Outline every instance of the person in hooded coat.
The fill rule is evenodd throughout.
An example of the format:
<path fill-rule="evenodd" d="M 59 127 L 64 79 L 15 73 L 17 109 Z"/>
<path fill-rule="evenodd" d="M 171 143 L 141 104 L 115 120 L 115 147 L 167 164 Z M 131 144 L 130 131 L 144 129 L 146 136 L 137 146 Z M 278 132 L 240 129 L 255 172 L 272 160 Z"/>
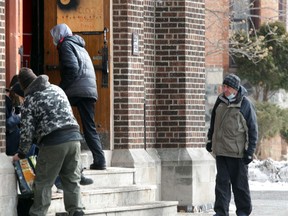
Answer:
<path fill-rule="evenodd" d="M 57 47 L 59 58 L 61 80 L 59 85 L 65 92 L 70 102 L 71 106 L 77 107 L 81 120 L 85 140 L 93 156 L 93 162 L 90 166 L 90 169 L 101 170 L 106 169 L 106 162 L 99 135 L 97 132 L 95 124 L 95 104 L 98 98 L 96 79 L 94 67 L 91 59 L 85 48 L 85 42 L 83 38 L 78 35 L 73 35 L 71 29 L 65 24 L 58 24 L 52 28 L 50 32 L 53 38 L 53 42 Z"/>
<path fill-rule="evenodd" d="M 253 105 L 246 95 L 247 91 L 241 84 L 240 78 L 234 74 L 228 74 L 223 81 L 223 91 L 218 97 L 212 111 L 210 126 L 208 133 L 208 141 L 206 146 L 207 152 L 212 152 L 216 157 L 216 166 L 217 170 L 215 192 L 215 198 L 214 211 L 216 212 L 215 216 L 229 216 L 229 205 L 231 197 L 231 186 L 233 191 L 236 208 L 236 212 L 237 216 L 246 216 L 250 215 L 252 208 L 251 199 L 248 181 L 248 165 L 253 159 L 253 155 L 255 151 L 258 138 L 258 129 L 257 118 L 254 106 Z"/>

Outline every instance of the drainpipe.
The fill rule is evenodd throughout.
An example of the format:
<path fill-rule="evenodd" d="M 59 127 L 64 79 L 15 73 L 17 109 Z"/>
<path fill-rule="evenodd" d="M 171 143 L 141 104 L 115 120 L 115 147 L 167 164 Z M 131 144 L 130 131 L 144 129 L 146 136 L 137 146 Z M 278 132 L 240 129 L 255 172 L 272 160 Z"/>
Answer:
<path fill-rule="evenodd" d="M 146 151 L 146 144 L 147 146 L 146 141 L 146 93 L 144 93 L 144 148 Z"/>

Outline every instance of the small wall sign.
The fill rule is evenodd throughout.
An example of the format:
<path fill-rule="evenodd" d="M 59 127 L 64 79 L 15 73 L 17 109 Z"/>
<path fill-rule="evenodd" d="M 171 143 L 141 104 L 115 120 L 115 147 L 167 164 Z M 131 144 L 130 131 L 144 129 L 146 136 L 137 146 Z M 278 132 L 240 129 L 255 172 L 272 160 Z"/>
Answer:
<path fill-rule="evenodd" d="M 138 33 L 134 33 L 136 32 L 132 33 L 132 55 L 139 55 L 139 37 Z"/>

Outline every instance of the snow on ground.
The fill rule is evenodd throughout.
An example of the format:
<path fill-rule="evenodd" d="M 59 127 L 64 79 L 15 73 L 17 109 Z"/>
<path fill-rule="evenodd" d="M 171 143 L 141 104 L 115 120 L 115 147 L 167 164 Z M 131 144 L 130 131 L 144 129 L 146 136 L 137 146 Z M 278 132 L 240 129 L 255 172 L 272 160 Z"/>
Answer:
<path fill-rule="evenodd" d="M 249 165 L 249 180 L 250 190 L 282 190 L 280 191 L 287 190 L 288 192 L 288 161 L 275 161 L 271 159 L 267 159 L 261 161 L 255 160 L 251 163 Z"/>

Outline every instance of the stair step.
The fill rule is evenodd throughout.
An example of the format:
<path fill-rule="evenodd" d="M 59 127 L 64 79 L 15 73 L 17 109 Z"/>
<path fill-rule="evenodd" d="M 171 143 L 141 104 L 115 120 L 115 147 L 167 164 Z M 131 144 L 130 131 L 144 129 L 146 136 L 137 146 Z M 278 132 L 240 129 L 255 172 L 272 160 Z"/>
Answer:
<path fill-rule="evenodd" d="M 177 214 L 177 208 L 178 202 L 176 201 L 156 201 L 154 202 L 138 203 L 138 204 L 123 206 L 116 207 L 98 208 L 93 209 L 89 210 L 84 210 L 85 215 L 96 216 L 133 216 L 137 215 L 146 216 L 176 216 Z M 65 212 L 58 212 L 57 215 L 66 215 Z M 55 216 L 55 212 L 54 214 L 48 214 L 47 216 Z"/>
<path fill-rule="evenodd" d="M 150 202 L 155 200 L 155 195 L 156 185 L 131 185 L 113 188 L 115 187 L 107 188 L 89 189 L 87 190 L 81 189 L 82 201 L 83 204 L 87 210 L 98 208 L 118 207 L 128 205 L 133 205 L 139 203 Z M 56 212 L 60 211 L 64 211 L 63 194 L 53 193 L 52 197 L 52 201 L 48 211 L 48 213 Z"/>
<path fill-rule="evenodd" d="M 92 178 L 94 182 L 92 185 L 87 185 L 83 187 L 87 188 L 92 189 L 107 187 L 116 187 L 120 186 L 133 185 L 134 183 L 135 168 L 131 168 L 111 167 L 107 167 L 107 169 L 105 170 L 95 170 L 85 169 L 83 172 L 84 176 L 87 177 Z"/>
<path fill-rule="evenodd" d="M 85 169 L 83 172 L 84 176 L 93 179 L 94 183 L 90 185 L 81 186 L 81 194 L 82 202 L 85 208 L 85 215 L 96 216 L 136 216 L 134 215 L 143 216 L 177 216 L 177 208 L 178 202 L 174 201 L 156 201 L 156 193 L 157 185 L 135 185 L 135 168 L 107 167 L 107 170 L 95 170 Z M 66 215 L 63 200 L 63 193 L 52 193 L 52 197 L 51 204 L 48 211 L 47 216 Z M 56 189 L 54 185 L 54 191 L 55 192 Z"/>

